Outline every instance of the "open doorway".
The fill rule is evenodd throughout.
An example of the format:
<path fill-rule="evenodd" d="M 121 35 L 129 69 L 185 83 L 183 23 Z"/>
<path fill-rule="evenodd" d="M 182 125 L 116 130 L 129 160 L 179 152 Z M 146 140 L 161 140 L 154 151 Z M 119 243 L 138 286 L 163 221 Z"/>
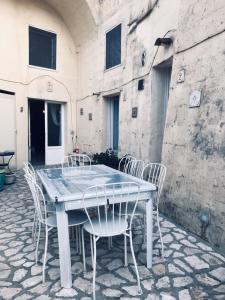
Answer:
<path fill-rule="evenodd" d="M 172 68 L 172 57 L 154 68 L 152 79 L 152 99 L 151 104 L 150 127 L 150 132 L 151 130 L 150 139 L 150 151 L 151 161 L 156 162 L 161 162 L 161 158 L 163 142 L 164 133 L 166 118 L 167 109 L 169 97 Z"/>
<path fill-rule="evenodd" d="M 44 165 L 45 163 L 45 102 L 41 100 L 33 100 L 29 99 L 29 158 L 30 162 L 34 165 Z"/>
<path fill-rule="evenodd" d="M 116 96 L 111 96 L 105 97 L 106 102 L 107 106 L 107 146 L 112 149 L 116 152 L 118 151 L 119 143 L 119 95 L 114 95 Z"/>

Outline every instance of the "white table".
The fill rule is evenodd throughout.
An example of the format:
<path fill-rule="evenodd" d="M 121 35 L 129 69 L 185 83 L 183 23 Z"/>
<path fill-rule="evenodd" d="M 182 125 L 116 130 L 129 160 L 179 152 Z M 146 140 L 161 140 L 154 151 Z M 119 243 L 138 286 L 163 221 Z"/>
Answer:
<path fill-rule="evenodd" d="M 71 263 L 70 247 L 68 225 L 68 218 L 67 211 L 75 209 L 79 209 L 83 207 L 83 202 L 82 197 L 85 190 L 89 187 L 95 185 L 120 182 L 135 182 L 139 184 L 140 188 L 139 200 L 146 200 L 147 236 L 147 267 L 152 268 L 152 243 L 153 219 L 152 221 L 153 198 L 155 194 L 156 187 L 154 185 L 103 165 L 94 165 L 92 166 L 86 166 L 71 168 L 42 169 L 37 171 L 39 177 L 50 198 L 50 200 L 56 203 L 56 211 L 58 234 L 59 253 L 61 282 L 62 287 L 69 288 L 72 286 Z M 95 206 L 95 199 L 90 197 L 88 197 L 89 206 Z"/>

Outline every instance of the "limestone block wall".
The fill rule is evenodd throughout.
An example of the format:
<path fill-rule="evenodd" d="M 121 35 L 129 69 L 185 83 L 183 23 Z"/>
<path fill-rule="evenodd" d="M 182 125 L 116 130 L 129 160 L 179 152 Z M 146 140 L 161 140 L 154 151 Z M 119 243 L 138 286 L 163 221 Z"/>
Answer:
<path fill-rule="evenodd" d="M 105 97 L 120 93 L 119 140 L 119 154 L 130 153 L 147 161 L 153 160 L 156 156 L 150 145 L 154 132 L 150 131 L 151 118 L 156 113 L 152 110 L 151 101 L 158 101 L 152 95 L 152 77 L 153 67 L 173 56 L 174 46 L 159 49 L 155 58 L 157 48 L 154 45 L 156 39 L 163 36 L 167 33 L 167 37 L 175 37 L 178 22 L 179 0 L 173 1 L 169 3 L 165 0 L 157 1 L 153 0 L 137 1 L 124 1 L 115 0 L 111 1 L 100 1 L 95 7 L 95 11 L 98 11 L 98 35 L 97 39 L 89 40 L 88 43 L 82 44 L 79 50 L 79 64 L 80 68 L 79 77 L 80 82 L 78 90 L 77 113 L 77 130 L 78 144 L 82 145 L 87 144 L 92 145 L 93 152 L 103 151 L 108 147 L 107 140 L 107 121 L 106 105 L 107 101 Z M 105 70 L 105 35 L 107 31 L 121 23 L 122 25 L 122 57 L 121 65 L 109 70 Z M 134 20 L 144 15 L 150 6 L 155 8 L 139 24 L 133 31 L 130 30 L 131 26 L 129 24 Z M 143 91 L 137 91 L 138 79 L 143 77 L 145 81 L 145 87 Z M 138 107 L 138 117 L 134 119 L 131 117 L 132 111 L 132 107 Z M 142 67 L 142 54 L 146 52 L 145 65 Z M 93 121 L 88 120 L 88 113 L 93 113 Z M 84 111 L 84 115 L 80 116 L 80 110 L 82 107 Z M 100 94 L 93 96 L 93 92 Z"/>
<path fill-rule="evenodd" d="M 167 114 L 166 126 L 164 135 L 163 156 L 163 162 L 167 167 L 167 175 L 161 208 L 165 214 L 171 217 L 177 222 L 199 235 L 221 249 L 225 250 L 225 129 L 225 114 L 224 55 L 225 51 L 224 47 L 225 29 L 224 21 L 225 11 L 225 2 L 217 0 L 210 4 L 206 1 L 192 1 L 184 2 L 181 8 L 179 16 L 179 23 L 177 35 L 177 45 L 175 50 L 172 81 L 172 86 Z M 192 90 L 201 90 L 201 107 L 189 108 L 189 100 Z M 177 84 L 177 74 L 181 69 L 185 69 L 185 81 Z"/>

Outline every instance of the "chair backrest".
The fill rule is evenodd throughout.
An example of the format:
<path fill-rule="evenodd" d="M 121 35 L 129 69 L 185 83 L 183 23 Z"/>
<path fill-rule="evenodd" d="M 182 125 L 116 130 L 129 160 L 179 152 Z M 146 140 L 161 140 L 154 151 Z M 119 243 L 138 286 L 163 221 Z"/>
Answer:
<path fill-rule="evenodd" d="M 37 176 L 35 171 L 34 168 L 30 162 L 26 162 L 24 163 L 24 167 L 23 169 L 25 173 L 25 174 L 29 174 L 33 176 L 35 180 L 37 180 Z"/>
<path fill-rule="evenodd" d="M 132 225 L 133 218 L 136 208 L 139 197 L 140 188 L 138 184 L 133 182 L 122 182 L 112 184 L 98 185 L 90 187 L 84 192 L 83 197 L 83 205 L 94 234 L 98 235 L 107 236 L 111 236 L 116 235 L 121 233 L 121 225 L 127 225 L 126 229 L 130 229 Z M 95 200 L 95 207 L 90 207 L 91 203 L 93 203 L 93 197 Z"/>
<path fill-rule="evenodd" d="M 158 163 L 150 163 L 146 165 L 143 171 L 143 174 L 142 179 L 143 179 L 157 186 L 157 191 L 156 204 L 158 205 L 159 200 L 163 186 L 166 174 L 166 169 L 165 165 Z"/>
<path fill-rule="evenodd" d="M 25 176 L 24 176 L 30 188 L 34 202 L 35 209 L 38 219 L 41 223 L 46 224 L 47 213 L 46 206 L 46 201 L 42 191 L 40 187 L 37 183 L 36 181 L 31 174 L 25 174 Z"/>
<path fill-rule="evenodd" d="M 89 165 L 90 167 L 91 163 L 91 159 L 88 155 L 84 154 L 71 154 L 67 156 L 66 156 L 63 163 L 62 162 L 62 167 L 73 167 Z"/>
<path fill-rule="evenodd" d="M 127 167 L 128 163 L 132 160 L 133 160 L 137 159 L 129 154 L 124 155 L 120 160 L 119 163 L 118 170 L 122 172 L 126 172 Z"/>
<path fill-rule="evenodd" d="M 128 164 L 126 169 L 126 173 L 136 177 L 138 178 L 142 178 L 142 176 L 145 166 L 145 162 L 141 160 L 131 160 Z"/>

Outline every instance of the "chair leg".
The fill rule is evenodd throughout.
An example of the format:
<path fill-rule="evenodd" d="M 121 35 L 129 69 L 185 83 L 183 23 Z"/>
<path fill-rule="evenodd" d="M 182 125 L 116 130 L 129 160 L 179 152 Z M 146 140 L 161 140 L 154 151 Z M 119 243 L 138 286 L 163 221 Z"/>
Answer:
<path fill-rule="evenodd" d="M 128 264 L 127 259 L 127 237 L 125 233 L 124 238 L 124 264 L 126 268 Z"/>
<path fill-rule="evenodd" d="M 143 227 L 144 225 L 143 233 L 144 235 L 143 239 L 144 245 L 146 242 L 146 233 L 147 229 L 146 231 L 147 227 L 146 229 L 147 224 L 146 219 L 146 214 L 144 214 L 143 217 Z"/>
<path fill-rule="evenodd" d="M 36 211 L 35 211 L 33 216 L 33 220 L 32 233 L 32 239 L 34 243 L 36 239 L 36 229 L 37 225 L 36 216 Z"/>
<path fill-rule="evenodd" d="M 35 263 L 37 267 L 38 261 L 38 252 L 40 237 L 41 228 L 41 224 L 42 223 L 38 222 L 38 236 L 36 241 L 36 245 L 35 258 Z"/>
<path fill-rule="evenodd" d="M 164 243 L 163 242 L 161 230 L 159 220 L 158 207 L 156 211 L 157 224 L 160 238 L 161 244 L 161 251 L 163 252 L 161 252 L 163 259 L 164 257 Z"/>
<path fill-rule="evenodd" d="M 94 235 L 93 237 L 94 250 L 93 253 L 94 251 L 93 256 L 93 300 L 96 300 L 95 290 L 95 286 L 96 272 L 96 239 Z"/>
<path fill-rule="evenodd" d="M 48 228 L 46 225 L 45 232 L 45 247 L 43 260 L 43 264 L 42 277 L 42 281 L 44 285 L 45 282 L 45 274 L 46 260 L 47 256 L 48 242 Z"/>
<path fill-rule="evenodd" d="M 78 227 L 77 225 L 75 229 L 76 231 L 76 253 L 79 253 L 79 247 L 78 234 Z"/>
<path fill-rule="evenodd" d="M 84 231 L 83 226 L 81 230 L 82 245 L 83 260 L 83 267 L 85 273 L 86 271 L 86 260 L 85 253 L 84 238 Z"/>
<path fill-rule="evenodd" d="M 141 294 L 142 294 L 142 291 L 140 283 L 140 279 L 139 272 L 137 266 L 136 260 L 133 247 L 132 233 L 131 229 L 129 234 L 130 242 L 130 246 L 133 259 L 135 269 L 137 278 L 138 286 L 138 293 Z"/>
<path fill-rule="evenodd" d="M 79 253 L 81 256 L 82 252 L 82 244 L 81 231 L 81 227 L 79 224 L 78 229 L 79 243 Z"/>
<path fill-rule="evenodd" d="M 92 267 L 93 269 L 93 239 L 91 233 L 90 236 L 90 243 L 91 253 Z"/>

